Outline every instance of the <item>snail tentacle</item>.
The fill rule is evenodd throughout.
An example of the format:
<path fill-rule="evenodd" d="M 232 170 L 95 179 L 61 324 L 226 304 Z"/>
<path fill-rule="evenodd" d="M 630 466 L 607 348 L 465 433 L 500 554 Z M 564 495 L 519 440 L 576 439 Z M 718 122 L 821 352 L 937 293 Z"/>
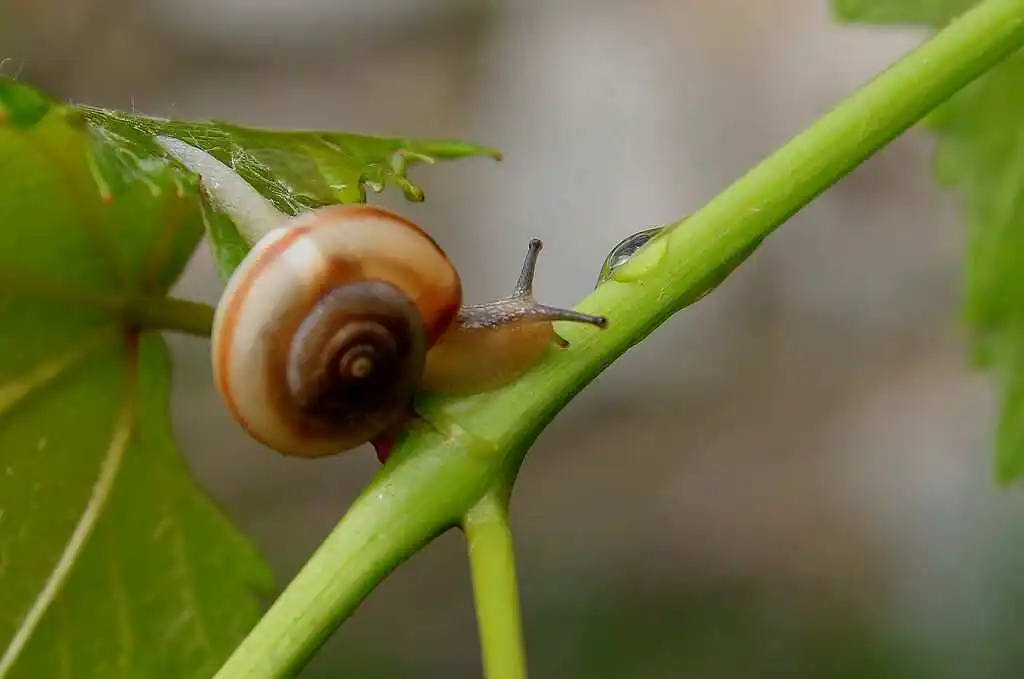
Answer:
<path fill-rule="evenodd" d="M 534 238 L 529 242 L 528 249 L 521 271 L 511 295 L 500 299 L 480 304 L 462 306 L 455 322 L 464 328 L 493 328 L 520 322 L 538 321 L 542 322 L 563 321 L 582 323 L 602 328 L 607 326 L 607 317 L 587 314 L 564 308 L 549 306 L 536 302 L 533 296 L 533 288 L 538 260 L 543 244 L 539 239 Z"/>
<path fill-rule="evenodd" d="M 538 303 L 533 297 L 533 283 L 542 242 L 532 238 L 517 282 L 510 296 L 482 304 L 462 306 L 450 328 L 429 351 L 421 388 L 425 391 L 453 394 L 474 394 L 492 390 L 512 382 L 538 362 L 554 343 L 564 348 L 569 344 L 554 331 L 553 321 L 564 321 L 587 324 L 602 328 L 607 326 L 607 318 Z"/>

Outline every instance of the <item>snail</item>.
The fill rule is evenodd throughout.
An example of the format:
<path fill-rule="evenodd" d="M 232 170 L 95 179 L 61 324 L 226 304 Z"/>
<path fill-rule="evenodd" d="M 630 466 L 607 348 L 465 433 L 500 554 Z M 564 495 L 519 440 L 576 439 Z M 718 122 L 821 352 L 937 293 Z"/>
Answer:
<path fill-rule="evenodd" d="M 541 241 L 532 239 L 512 295 L 483 304 L 463 305 L 461 279 L 441 247 L 416 224 L 392 211 L 367 204 L 327 205 L 293 217 L 282 214 L 238 175 L 205 152 L 179 140 L 156 138 L 168 153 L 203 178 L 204 191 L 236 220 L 245 222 L 239 230 L 257 241 L 229 278 L 213 317 L 212 362 L 216 386 L 233 417 L 253 438 L 283 455 L 317 457 L 339 453 L 389 433 L 409 416 L 412 398 L 418 391 L 465 395 L 492 390 L 515 380 L 539 360 L 553 344 L 566 345 L 554 332 L 553 321 L 568 321 L 606 327 L 606 318 L 538 304 L 531 293 Z"/>

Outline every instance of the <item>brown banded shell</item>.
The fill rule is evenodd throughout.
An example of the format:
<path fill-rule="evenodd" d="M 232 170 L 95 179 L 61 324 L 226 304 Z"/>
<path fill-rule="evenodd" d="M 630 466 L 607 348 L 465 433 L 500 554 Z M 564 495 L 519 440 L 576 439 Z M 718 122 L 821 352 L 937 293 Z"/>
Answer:
<path fill-rule="evenodd" d="M 213 332 L 213 364 L 215 381 L 232 414 L 253 437 L 283 454 L 312 457 L 339 453 L 369 440 L 402 418 L 422 377 L 427 349 L 449 328 L 461 305 L 461 284 L 456 271 L 434 241 L 411 222 L 382 208 L 362 204 L 326 207 L 301 216 L 267 234 L 253 248 L 229 280 L 215 316 Z"/>

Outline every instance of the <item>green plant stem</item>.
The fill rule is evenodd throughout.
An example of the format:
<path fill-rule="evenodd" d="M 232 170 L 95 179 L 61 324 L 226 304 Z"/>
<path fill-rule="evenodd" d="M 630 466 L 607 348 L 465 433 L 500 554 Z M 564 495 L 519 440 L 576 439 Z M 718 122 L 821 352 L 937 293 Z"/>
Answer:
<path fill-rule="evenodd" d="M 513 540 L 509 523 L 507 497 L 489 492 L 467 514 L 462 524 L 467 540 L 485 676 L 491 679 L 526 679 L 526 667 L 515 565 Z"/>
<path fill-rule="evenodd" d="M 577 306 L 582 311 L 609 316 L 609 327 L 603 331 L 565 324 L 558 331 L 573 344 L 568 350 L 553 351 L 531 371 L 504 389 L 468 398 L 423 397 L 416 409 L 433 427 L 416 427 L 401 437 L 387 463 L 301 571 L 217 674 L 215 679 L 277 679 L 294 676 L 326 638 L 388 572 L 443 529 L 453 524 L 493 488 L 507 486 L 535 437 L 563 406 L 616 358 L 643 339 L 719 275 L 724 265 L 737 259 L 806 204 L 973 79 L 1024 44 L 1024 0 L 985 0 L 884 72 L 713 199 L 706 206 L 642 250 L 629 280 L 604 283 Z"/>
<path fill-rule="evenodd" d="M 134 300 L 126 304 L 124 312 L 127 318 L 146 329 L 163 330 L 172 330 L 202 337 L 211 336 L 214 309 L 207 304 L 170 297 L 147 297 Z"/>

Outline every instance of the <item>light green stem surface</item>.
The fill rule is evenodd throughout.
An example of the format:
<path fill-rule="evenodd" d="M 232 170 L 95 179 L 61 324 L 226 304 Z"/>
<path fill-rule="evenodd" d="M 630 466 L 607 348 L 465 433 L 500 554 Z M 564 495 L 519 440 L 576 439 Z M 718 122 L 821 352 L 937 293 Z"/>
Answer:
<path fill-rule="evenodd" d="M 492 679 L 526 679 L 526 665 L 519 605 L 513 541 L 509 523 L 507 498 L 495 493 L 490 493 L 469 511 L 462 525 L 467 539 L 485 677 Z"/>
<path fill-rule="evenodd" d="M 558 331 L 573 344 L 569 350 L 554 350 L 537 367 L 507 388 L 467 399 L 421 398 L 416 408 L 434 427 L 415 427 L 402 437 L 389 461 L 221 670 L 215 679 L 276 679 L 295 676 L 327 637 L 392 569 L 441 531 L 455 524 L 487 494 L 509 483 L 533 439 L 564 405 L 615 359 L 654 330 L 753 245 L 839 179 L 958 90 L 1024 44 L 1024 0 L 985 0 L 876 78 L 752 170 L 677 227 L 642 250 L 627 282 L 612 281 L 602 285 L 578 305 L 579 310 L 609 317 L 606 331 L 567 324 Z M 481 592 L 481 588 L 501 587 L 502 578 L 487 576 L 477 584 L 478 601 L 498 601 L 503 594 Z"/>

